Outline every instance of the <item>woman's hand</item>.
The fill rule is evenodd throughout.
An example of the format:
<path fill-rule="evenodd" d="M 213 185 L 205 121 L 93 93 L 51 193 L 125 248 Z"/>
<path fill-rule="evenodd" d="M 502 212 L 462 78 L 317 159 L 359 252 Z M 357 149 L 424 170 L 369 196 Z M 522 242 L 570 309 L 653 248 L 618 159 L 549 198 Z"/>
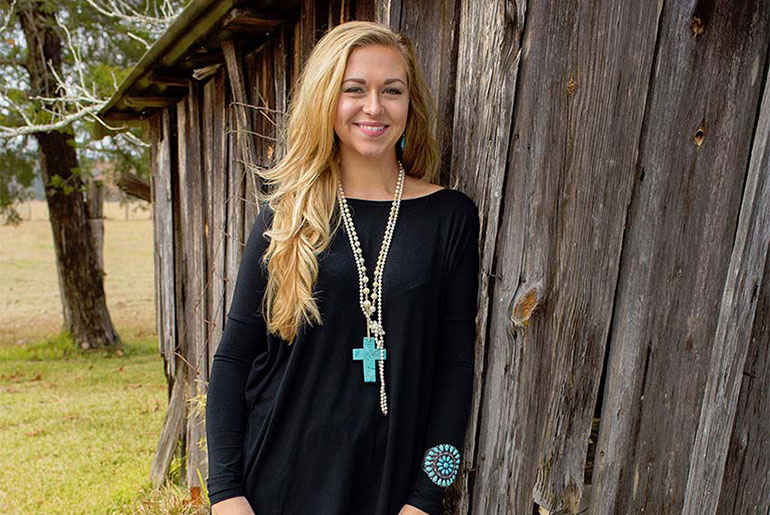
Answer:
<path fill-rule="evenodd" d="M 401 510 L 398 515 L 428 515 L 427 513 L 411 505 L 405 504 Z"/>
<path fill-rule="evenodd" d="M 218 502 L 211 506 L 212 511 L 212 515 L 255 515 L 248 501 L 244 496 L 230 498 L 219 502 Z"/>

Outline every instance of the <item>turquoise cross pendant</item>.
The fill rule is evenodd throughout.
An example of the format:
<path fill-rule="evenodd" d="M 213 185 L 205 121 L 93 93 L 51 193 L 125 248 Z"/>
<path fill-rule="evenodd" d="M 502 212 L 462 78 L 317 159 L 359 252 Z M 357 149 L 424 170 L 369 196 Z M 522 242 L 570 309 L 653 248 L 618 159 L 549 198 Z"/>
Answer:
<path fill-rule="evenodd" d="M 353 360 L 361 360 L 363 365 L 364 382 L 376 382 L 376 376 L 375 361 L 384 361 L 386 358 L 386 350 L 384 349 L 380 350 L 375 347 L 375 337 L 363 337 L 363 347 L 353 349 Z"/>

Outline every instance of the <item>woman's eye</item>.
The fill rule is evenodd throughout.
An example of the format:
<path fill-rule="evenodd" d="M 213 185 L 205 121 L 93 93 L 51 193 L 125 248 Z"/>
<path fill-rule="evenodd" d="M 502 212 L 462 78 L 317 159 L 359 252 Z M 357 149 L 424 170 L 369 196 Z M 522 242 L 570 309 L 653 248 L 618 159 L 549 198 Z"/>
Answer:
<path fill-rule="evenodd" d="M 400 95 L 402 91 L 396 88 L 387 88 L 386 91 L 392 94 Z M 346 93 L 351 93 L 355 92 L 362 91 L 362 88 L 358 87 L 353 87 L 345 90 Z"/>

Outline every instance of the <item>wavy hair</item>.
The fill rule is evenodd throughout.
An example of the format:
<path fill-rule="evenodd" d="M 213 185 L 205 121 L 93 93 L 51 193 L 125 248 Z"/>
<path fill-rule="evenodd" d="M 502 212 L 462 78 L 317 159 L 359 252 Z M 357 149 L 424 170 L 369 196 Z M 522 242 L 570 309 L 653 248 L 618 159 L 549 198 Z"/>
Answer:
<path fill-rule="evenodd" d="M 313 291 L 319 268 L 317 257 L 326 249 L 341 220 L 337 203 L 337 178 L 341 170 L 339 142 L 333 128 L 341 86 L 348 58 L 354 49 L 368 45 L 379 45 L 393 49 L 401 55 L 405 64 L 410 104 L 405 131 L 405 146 L 403 152 L 394 148 L 408 175 L 433 182 L 438 170 L 439 152 L 435 134 L 437 118 L 435 102 L 418 66 L 412 44 L 406 36 L 396 33 L 384 24 L 362 21 L 351 21 L 332 28 L 317 43 L 307 60 L 292 93 L 286 124 L 281 130 L 285 143 L 285 154 L 273 168 L 256 170 L 269 193 L 257 192 L 258 201 L 267 203 L 273 211 L 272 227 L 264 233 L 271 239 L 261 263 L 267 265 L 268 279 L 261 309 L 268 331 L 278 335 L 289 344 L 293 342 L 303 322 L 323 324 Z"/>

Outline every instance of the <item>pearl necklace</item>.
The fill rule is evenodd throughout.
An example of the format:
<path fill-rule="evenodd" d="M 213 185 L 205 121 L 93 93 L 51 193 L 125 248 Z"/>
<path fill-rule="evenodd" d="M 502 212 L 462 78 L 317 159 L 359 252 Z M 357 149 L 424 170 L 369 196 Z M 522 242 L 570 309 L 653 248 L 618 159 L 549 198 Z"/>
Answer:
<path fill-rule="evenodd" d="M 399 172 L 397 181 L 396 190 L 374 274 L 370 301 L 366 296 L 370 294 L 370 290 L 367 286 L 368 280 L 361 248 L 340 180 L 337 181 L 338 187 L 338 199 L 345 228 L 349 238 L 358 270 L 359 280 L 359 302 L 367 322 L 367 336 L 364 341 L 373 333 L 379 357 L 377 360 L 380 374 L 380 405 L 383 415 L 387 415 L 388 411 L 384 377 L 384 362 L 386 357 L 384 346 L 384 329 L 382 319 L 382 273 L 397 219 L 403 190 L 405 172 L 402 163 L 398 161 Z M 354 349 L 354 360 L 356 351 L 363 351 L 360 359 L 364 360 L 364 349 Z M 377 310 L 377 320 L 372 320 L 371 316 Z"/>

